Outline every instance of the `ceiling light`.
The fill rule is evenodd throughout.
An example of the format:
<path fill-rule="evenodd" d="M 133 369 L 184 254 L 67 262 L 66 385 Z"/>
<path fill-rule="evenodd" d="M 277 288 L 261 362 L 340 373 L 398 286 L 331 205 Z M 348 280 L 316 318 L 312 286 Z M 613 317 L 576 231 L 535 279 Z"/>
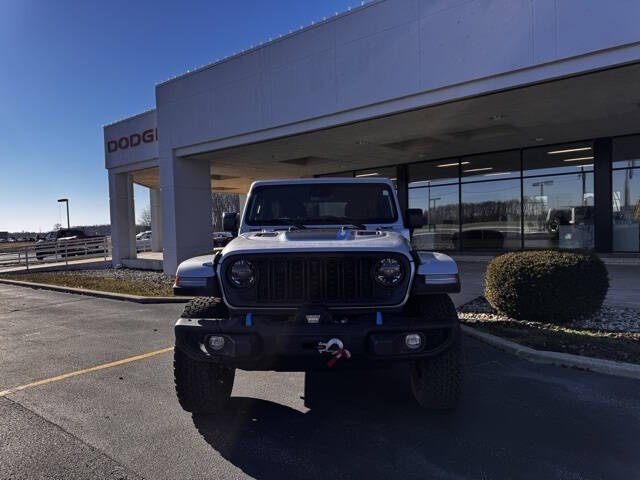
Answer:
<path fill-rule="evenodd" d="M 550 151 L 546 152 L 550 155 L 567 153 L 583 151 L 587 151 L 593 149 L 590 147 L 579 147 L 581 148 L 576 148 L 560 150 Z"/>
<path fill-rule="evenodd" d="M 492 115 L 488 117 L 488 119 L 493 121 L 500 120 L 504 118 L 504 116 L 500 114 L 495 114 L 497 115 Z"/>
<path fill-rule="evenodd" d="M 534 140 L 537 142 L 541 142 L 545 139 L 542 137 L 536 137 Z"/>
<path fill-rule="evenodd" d="M 368 173 L 360 174 L 356 175 L 356 177 L 362 177 L 377 176 L 380 174 L 376 172 L 372 173 Z"/>
<path fill-rule="evenodd" d="M 593 156 L 589 156 L 587 157 L 579 157 L 567 159 L 562 160 L 565 162 L 583 161 L 586 160 L 593 160 L 594 158 Z"/>
<path fill-rule="evenodd" d="M 437 165 L 438 168 L 449 167 L 458 166 L 458 162 L 454 162 L 456 163 L 441 164 Z M 460 163 L 461 165 L 465 165 L 471 163 L 467 161 L 465 161 Z"/>
<path fill-rule="evenodd" d="M 482 168 L 468 169 L 462 171 L 464 172 L 473 172 L 484 171 L 493 170 L 493 167 L 484 167 L 486 168 Z"/>

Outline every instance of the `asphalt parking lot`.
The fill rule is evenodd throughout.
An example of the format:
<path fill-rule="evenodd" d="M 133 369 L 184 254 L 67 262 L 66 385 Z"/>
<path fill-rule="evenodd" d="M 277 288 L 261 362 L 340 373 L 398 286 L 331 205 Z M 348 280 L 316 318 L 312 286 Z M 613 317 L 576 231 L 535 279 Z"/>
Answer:
<path fill-rule="evenodd" d="M 528 363 L 466 338 L 467 366 L 464 401 L 456 413 L 436 414 L 420 410 L 412 400 L 402 367 L 388 371 L 344 373 L 313 383 L 323 408 L 308 411 L 303 405 L 304 374 L 238 372 L 230 406 L 224 416 L 195 418 L 181 410 L 175 398 L 172 374 L 172 326 L 182 307 L 178 305 L 144 305 L 0 285 L 0 373 L 0 449 L 0 478 L 334 478 L 531 478 L 594 479 L 637 478 L 640 467 L 640 386 L 639 381 Z M 46 380 L 16 391 L 12 388 Z M 112 365 L 112 361 L 128 359 L 126 363 Z M 75 371 L 75 376 L 59 377 Z"/>

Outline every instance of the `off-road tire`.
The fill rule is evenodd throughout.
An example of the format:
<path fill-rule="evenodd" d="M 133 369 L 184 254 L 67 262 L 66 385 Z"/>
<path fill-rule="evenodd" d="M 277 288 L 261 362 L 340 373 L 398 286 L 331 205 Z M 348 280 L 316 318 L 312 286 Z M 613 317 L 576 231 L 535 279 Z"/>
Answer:
<path fill-rule="evenodd" d="M 411 368 L 410 378 L 411 388 L 416 401 L 424 408 L 438 410 L 449 410 L 456 407 L 462 394 L 463 372 L 463 361 L 461 333 L 458 329 L 455 333 L 454 342 L 442 353 L 436 357 L 415 361 Z M 426 297 L 424 304 L 420 306 L 421 313 L 431 320 L 448 320 L 454 317 L 457 324 L 457 313 L 451 299 L 446 295 L 435 295 Z"/>
<path fill-rule="evenodd" d="M 212 414 L 221 411 L 226 405 L 231 395 L 235 374 L 235 369 L 211 363 L 194 361 L 176 348 L 174 352 L 174 378 L 176 391 L 179 403 L 185 411 L 198 414 Z"/>
<path fill-rule="evenodd" d="M 216 297 L 196 297 L 188 302 L 185 307 L 181 318 L 228 318 L 229 314 L 227 307 L 221 299 Z"/>

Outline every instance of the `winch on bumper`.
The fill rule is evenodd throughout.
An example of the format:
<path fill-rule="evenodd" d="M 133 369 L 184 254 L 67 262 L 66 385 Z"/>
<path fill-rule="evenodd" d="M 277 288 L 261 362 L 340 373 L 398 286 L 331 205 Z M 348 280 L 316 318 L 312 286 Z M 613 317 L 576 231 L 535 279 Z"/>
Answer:
<path fill-rule="evenodd" d="M 180 318 L 175 327 L 176 347 L 195 361 L 205 361 L 250 370 L 303 371 L 326 367 L 328 356 L 319 354 L 318 344 L 335 338 L 340 340 L 352 355 L 349 361 L 338 363 L 342 367 L 371 366 L 372 362 L 387 363 L 436 356 L 453 344 L 459 336 L 459 326 L 455 319 L 437 320 L 416 316 L 408 316 L 403 313 L 387 313 L 375 312 L 349 316 L 309 313 L 304 309 L 302 315 L 289 316 L 255 315 L 250 313 L 225 319 Z"/>

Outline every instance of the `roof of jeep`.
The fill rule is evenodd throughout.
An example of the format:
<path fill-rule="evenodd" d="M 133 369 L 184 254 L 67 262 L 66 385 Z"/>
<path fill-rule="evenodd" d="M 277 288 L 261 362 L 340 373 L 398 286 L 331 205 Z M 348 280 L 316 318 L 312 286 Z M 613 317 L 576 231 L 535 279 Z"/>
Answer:
<path fill-rule="evenodd" d="M 329 183 L 333 184 L 340 183 L 384 183 L 393 187 L 392 181 L 388 178 L 384 177 L 366 177 L 362 178 L 354 177 L 323 177 L 321 178 L 304 178 L 282 179 L 259 180 L 252 183 L 250 189 L 252 189 L 257 186 L 268 185 L 278 185 L 301 184 L 325 184 Z"/>

